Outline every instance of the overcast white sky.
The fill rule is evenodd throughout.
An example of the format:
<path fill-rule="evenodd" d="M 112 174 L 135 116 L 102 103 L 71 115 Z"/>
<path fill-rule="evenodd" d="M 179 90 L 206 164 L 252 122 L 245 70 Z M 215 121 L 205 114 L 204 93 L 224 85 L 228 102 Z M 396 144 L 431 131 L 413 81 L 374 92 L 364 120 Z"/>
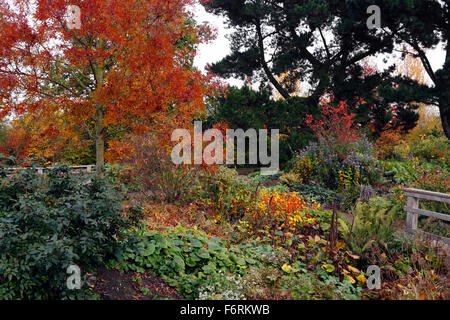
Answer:
<path fill-rule="evenodd" d="M 217 31 L 217 39 L 207 44 L 200 45 L 199 51 L 194 62 L 195 66 L 204 72 L 207 64 L 218 62 L 226 56 L 231 53 L 230 44 L 225 35 L 232 33 L 226 29 L 223 18 L 217 16 L 206 12 L 203 6 L 197 4 L 194 8 L 195 17 L 198 23 L 206 22 Z M 243 82 L 236 79 L 230 79 L 226 81 L 232 85 L 241 86 Z"/>
<path fill-rule="evenodd" d="M 201 23 L 206 21 L 208 24 L 216 29 L 218 34 L 217 39 L 208 44 L 204 44 L 200 46 L 198 55 L 195 60 L 195 66 L 204 72 L 207 64 L 219 61 L 230 53 L 230 44 L 225 35 L 232 33 L 225 26 L 224 19 L 215 15 L 207 13 L 202 5 L 196 5 L 193 10 L 197 22 Z M 434 50 L 427 51 L 427 55 L 434 70 L 441 68 L 443 66 L 445 59 L 445 52 L 442 45 Z M 236 79 L 230 79 L 226 81 L 231 85 L 241 86 L 243 82 Z M 379 69 L 383 69 L 384 65 L 382 61 L 383 56 L 376 59 Z M 387 62 L 392 64 L 392 59 Z M 397 57 L 401 57 L 399 53 Z"/>

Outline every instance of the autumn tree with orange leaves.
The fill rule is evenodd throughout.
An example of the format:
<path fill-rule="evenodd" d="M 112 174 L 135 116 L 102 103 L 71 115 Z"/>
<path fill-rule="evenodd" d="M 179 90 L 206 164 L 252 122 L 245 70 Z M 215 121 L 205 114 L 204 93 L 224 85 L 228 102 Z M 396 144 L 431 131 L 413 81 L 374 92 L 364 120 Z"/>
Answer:
<path fill-rule="evenodd" d="M 0 101 L 0 119 L 10 114 L 19 115 L 24 113 L 61 112 L 78 124 L 93 123 L 92 137 L 96 144 L 96 160 L 99 170 L 104 164 L 105 142 L 112 130 L 124 130 L 144 132 L 153 126 L 170 121 L 174 126 L 184 124 L 204 108 L 204 97 L 210 87 L 210 80 L 193 68 L 192 63 L 197 45 L 208 40 L 212 34 L 206 26 L 195 26 L 186 8 L 195 0 L 92 0 L 88 1 L 74 0 L 13 0 L 11 6 L 4 2 L 0 4 Z M 80 8 L 81 28 L 69 28 L 66 12 L 69 5 L 75 5 Z"/>
<path fill-rule="evenodd" d="M 29 162 L 28 159 L 38 160 L 43 163 L 65 162 L 73 165 L 85 165 L 92 164 L 95 159 L 95 153 L 93 153 L 93 141 L 89 138 L 87 133 L 82 127 L 73 125 L 74 121 L 69 118 L 59 111 L 55 112 L 49 112 L 47 110 L 37 113 L 26 113 L 3 126 L 3 138 L 0 137 L 0 154 L 6 155 L 14 159 L 14 164 L 19 166 Z"/>

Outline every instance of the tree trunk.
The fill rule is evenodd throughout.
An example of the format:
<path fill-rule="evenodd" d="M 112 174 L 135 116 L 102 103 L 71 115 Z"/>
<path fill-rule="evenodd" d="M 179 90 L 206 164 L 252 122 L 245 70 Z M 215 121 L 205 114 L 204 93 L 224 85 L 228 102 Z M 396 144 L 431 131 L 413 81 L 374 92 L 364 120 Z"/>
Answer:
<path fill-rule="evenodd" d="M 446 60 L 444 64 L 442 72 L 440 72 L 438 79 L 440 87 L 440 93 L 439 106 L 441 119 L 444 132 L 447 138 L 450 139 L 450 32 L 448 32 L 447 35 Z"/>
<path fill-rule="evenodd" d="M 96 152 L 96 165 L 97 173 L 100 174 L 102 173 L 104 166 L 105 139 L 104 115 L 105 111 L 102 105 L 96 103 L 95 128 Z M 102 66 L 95 67 L 95 76 L 97 84 L 97 90 L 99 90 L 103 87 L 104 81 L 104 70 Z"/>
<path fill-rule="evenodd" d="M 97 171 L 98 173 L 103 172 L 102 171 L 104 167 L 104 161 L 105 143 L 103 119 L 104 119 L 104 112 L 102 107 L 101 106 L 97 106 L 96 111 L 95 121 L 96 125 L 95 135 L 96 143 L 96 163 Z"/>
<path fill-rule="evenodd" d="M 269 80 L 276 89 L 281 95 L 284 99 L 288 100 L 290 97 L 290 95 L 276 79 L 270 70 L 265 59 L 264 39 L 262 33 L 260 22 L 259 21 L 255 24 L 258 38 L 259 56 L 260 63 L 267 76 Z"/>
<path fill-rule="evenodd" d="M 440 102 L 439 107 L 440 111 L 440 115 L 444 132 L 447 138 L 450 139 L 450 103 Z"/>

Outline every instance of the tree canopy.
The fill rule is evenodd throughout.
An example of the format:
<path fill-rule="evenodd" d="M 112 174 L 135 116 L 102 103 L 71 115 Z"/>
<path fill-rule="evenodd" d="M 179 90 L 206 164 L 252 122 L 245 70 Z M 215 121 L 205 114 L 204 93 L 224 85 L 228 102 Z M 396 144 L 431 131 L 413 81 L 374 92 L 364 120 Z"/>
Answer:
<path fill-rule="evenodd" d="M 210 35 L 208 28 L 195 25 L 186 10 L 192 0 L 106 0 L 78 1 L 52 0 L 15 0 L 12 7 L 3 1 L 0 5 L 0 111 L 2 117 L 12 113 L 16 114 L 58 110 L 85 126 L 96 142 L 97 167 L 103 167 L 104 160 L 105 140 L 117 130 L 129 130 L 146 131 L 152 126 L 162 125 L 169 118 L 174 125 L 182 123 L 204 108 L 203 98 L 208 88 L 208 79 L 192 67 L 192 61 L 197 45 L 207 40 Z M 81 19 L 80 28 L 69 28 L 66 22 L 66 14 L 69 4 L 80 7 Z"/>
<path fill-rule="evenodd" d="M 231 37 L 232 53 L 219 62 L 211 66 L 212 71 L 223 76 L 254 77 L 266 84 L 270 84 L 287 100 L 292 94 L 298 80 L 309 83 L 312 88 L 306 99 L 315 105 L 325 90 L 331 90 L 338 100 L 346 100 L 350 105 L 358 107 L 359 122 L 367 123 L 375 118 L 381 119 L 386 123 L 392 120 L 390 109 L 392 103 L 396 103 L 398 125 L 416 123 L 417 116 L 410 102 L 421 102 L 439 106 L 446 136 L 450 137 L 449 119 L 449 82 L 450 48 L 448 44 L 450 25 L 448 3 L 435 0 L 378 0 L 374 1 L 356 0 L 269 0 L 265 1 L 247 0 L 215 0 L 203 2 L 207 10 L 227 18 L 228 25 L 234 29 Z M 369 75 L 365 74 L 363 63 L 367 58 L 382 54 L 392 54 L 401 43 L 410 45 L 414 51 L 405 53 L 420 57 L 434 84 L 428 86 L 409 79 L 394 76 L 395 64 L 382 71 L 377 70 Z M 425 51 L 443 42 L 446 46 L 446 63 L 441 70 L 432 70 Z M 367 24 L 369 16 L 367 9 L 370 5 L 378 5 L 381 9 L 381 28 L 368 29 Z M 279 77 L 287 73 L 288 77 Z"/>

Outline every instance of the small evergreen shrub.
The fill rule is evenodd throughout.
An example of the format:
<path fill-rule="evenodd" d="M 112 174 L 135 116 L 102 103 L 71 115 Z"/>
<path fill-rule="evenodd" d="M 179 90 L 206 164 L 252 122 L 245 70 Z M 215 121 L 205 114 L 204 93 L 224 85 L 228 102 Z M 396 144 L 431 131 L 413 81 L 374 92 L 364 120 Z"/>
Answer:
<path fill-rule="evenodd" d="M 292 191 L 297 192 L 303 196 L 303 198 L 308 199 L 314 200 L 321 204 L 332 203 L 338 201 L 337 195 L 335 191 L 325 188 L 317 184 L 310 183 L 312 184 L 298 184 L 294 185 L 289 189 Z"/>

